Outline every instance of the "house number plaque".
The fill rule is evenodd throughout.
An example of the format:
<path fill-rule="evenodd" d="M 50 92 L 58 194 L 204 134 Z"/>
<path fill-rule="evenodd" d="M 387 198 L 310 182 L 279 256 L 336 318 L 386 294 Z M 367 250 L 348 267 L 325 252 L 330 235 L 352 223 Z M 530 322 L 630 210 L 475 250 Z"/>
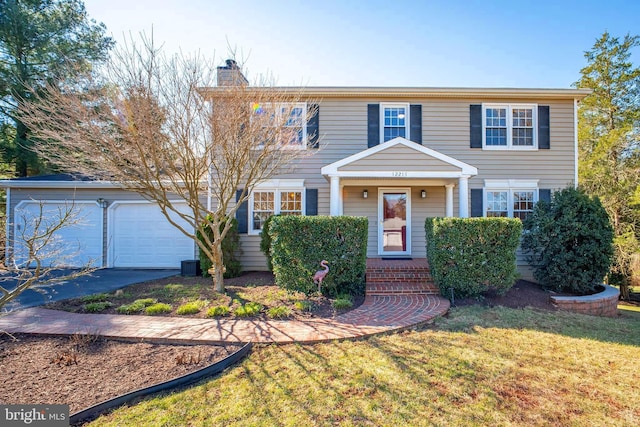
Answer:
<path fill-rule="evenodd" d="M 407 177 L 408 175 L 408 173 L 404 171 L 395 171 L 393 172 L 392 173 L 392 177 Z"/>

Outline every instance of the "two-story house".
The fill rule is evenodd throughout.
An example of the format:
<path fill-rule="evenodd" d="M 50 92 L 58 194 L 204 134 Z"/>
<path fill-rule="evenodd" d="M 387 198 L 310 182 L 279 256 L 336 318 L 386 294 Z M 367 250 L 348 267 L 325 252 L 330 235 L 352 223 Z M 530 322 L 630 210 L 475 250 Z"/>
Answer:
<path fill-rule="evenodd" d="M 368 258 L 426 258 L 424 218 L 436 216 L 499 216 L 524 218 L 538 200 L 548 200 L 552 191 L 575 184 L 577 180 L 577 104 L 590 91 L 581 89 L 432 88 L 382 87 L 307 87 L 298 89 L 313 105 L 301 102 L 296 107 L 300 149 L 312 151 L 293 172 L 275 178 L 259 186 L 237 212 L 241 235 L 243 270 L 266 270 L 266 259 L 259 249 L 260 233 L 264 222 L 271 214 L 336 215 L 366 216 L 369 220 Z M 85 227 L 66 231 L 63 238 L 83 245 L 78 264 L 92 259 L 97 267 L 179 267 L 181 260 L 197 256 L 195 245 L 169 224 L 154 205 L 110 183 L 74 180 L 66 175 L 2 181 L 7 189 L 8 223 L 13 224 L 16 207 L 37 209 L 40 199 L 54 204 L 73 199 L 87 208 Z M 7 236 L 15 236 L 18 231 L 8 226 Z M 222 82 L 229 67 L 220 67 Z M 521 272 L 528 277 L 526 266 L 520 261 Z"/>
<path fill-rule="evenodd" d="M 306 118 L 307 128 L 301 133 L 320 137 L 301 141 L 301 149 L 316 150 L 295 172 L 266 183 L 256 191 L 237 216 L 241 225 L 244 269 L 255 270 L 264 269 L 265 261 L 259 250 L 259 234 L 265 218 L 272 214 L 333 215 L 367 216 L 369 220 L 368 258 L 426 257 L 424 225 L 425 218 L 436 216 L 496 216 L 524 218 L 538 200 L 549 200 L 552 191 L 577 183 L 577 103 L 590 92 L 578 89 L 399 88 L 343 87 L 301 88 L 310 99 L 319 99 L 316 116 Z M 304 104 L 300 104 L 302 111 L 310 109 Z M 527 268 L 520 268 L 527 277 Z"/>

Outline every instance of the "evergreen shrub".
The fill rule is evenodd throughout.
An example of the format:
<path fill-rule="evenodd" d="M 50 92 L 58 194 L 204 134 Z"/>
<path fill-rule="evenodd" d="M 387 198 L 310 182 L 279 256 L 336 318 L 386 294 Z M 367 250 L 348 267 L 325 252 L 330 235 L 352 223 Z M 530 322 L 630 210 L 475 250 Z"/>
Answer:
<path fill-rule="evenodd" d="M 511 288 L 517 279 L 516 260 L 516 251 L 521 235 L 522 225 L 520 219 L 506 218 L 427 218 L 425 222 L 427 254 L 433 278 L 444 297 L 476 297 L 491 290 L 503 295 Z"/>
<path fill-rule="evenodd" d="M 551 203 L 539 202 L 525 222 L 522 249 L 527 255 L 527 259 L 534 269 L 534 277 L 545 288 L 559 292 L 567 292 L 581 294 L 593 293 L 602 282 L 611 265 L 613 257 L 613 229 L 606 211 L 597 198 L 591 198 L 582 191 L 572 188 L 567 188 L 553 194 Z"/>

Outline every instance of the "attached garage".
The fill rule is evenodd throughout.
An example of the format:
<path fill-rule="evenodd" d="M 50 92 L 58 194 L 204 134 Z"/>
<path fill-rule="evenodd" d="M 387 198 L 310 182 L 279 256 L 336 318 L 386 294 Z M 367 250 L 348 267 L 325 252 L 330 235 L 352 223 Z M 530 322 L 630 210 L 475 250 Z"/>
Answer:
<path fill-rule="evenodd" d="M 54 232 L 52 238 L 40 252 L 40 258 L 44 265 L 60 267 L 79 267 L 89 265 L 96 267 L 102 266 L 103 260 L 103 219 L 102 210 L 95 201 L 45 201 L 25 200 L 16 204 L 13 222 L 13 242 L 15 261 L 20 264 L 27 261 L 28 251 L 25 245 L 25 239 L 31 239 L 37 226 L 39 234 L 60 222 L 62 216 L 69 212 L 71 217 L 67 225 Z"/>
<path fill-rule="evenodd" d="M 193 240 L 186 236 L 168 221 L 156 204 L 144 201 L 115 201 L 110 204 L 107 212 L 108 222 L 108 266 L 113 267 L 146 268 L 179 268 L 182 260 L 193 259 L 196 253 Z M 184 227 L 194 229 L 176 215 L 173 219 Z M 185 213 L 188 209 L 185 203 L 184 207 Z"/>
<path fill-rule="evenodd" d="M 139 194 L 122 189 L 112 182 L 91 180 L 81 176 L 58 174 L 0 181 L 0 187 L 7 188 L 7 218 L 6 233 L 10 244 L 6 246 L 5 258 L 7 262 L 25 260 L 27 252 L 24 244 L 20 243 L 21 238 L 34 223 L 29 220 L 40 216 L 41 205 L 44 221 L 54 224 L 59 216 L 68 206 L 72 206 L 79 222 L 56 232 L 53 244 L 49 244 L 44 257 L 47 265 L 81 267 L 89 263 L 96 267 L 159 268 L 180 269 L 181 261 L 196 259 L 198 254 L 195 243 L 169 222 L 156 204 L 143 199 Z M 186 212 L 191 211 L 185 202 L 177 205 Z M 176 216 L 175 221 L 187 228 L 188 224 Z"/>

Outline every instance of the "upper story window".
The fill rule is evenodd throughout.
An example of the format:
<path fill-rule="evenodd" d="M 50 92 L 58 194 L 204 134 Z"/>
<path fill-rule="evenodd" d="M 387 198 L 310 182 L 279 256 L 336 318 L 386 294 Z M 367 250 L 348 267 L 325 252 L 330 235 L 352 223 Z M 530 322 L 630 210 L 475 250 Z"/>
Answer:
<path fill-rule="evenodd" d="M 306 103 L 293 103 L 265 104 L 253 103 L 252 108 L 253 114 L 262 116 L 268 118 L 264 126 L 271 124 L 274 128 L 278 128 L 278 132 L 272 136 L 278 139 L 283 148 L 305 149 L 307 146 L 307 107 Z M 260 146 L 264 145 L 263 141 Z"/>
<path fill-rule="evenodd" d="M 407 137 L 408 133 L 409 119 L 409 106 L 404 104 L 381 104 L 381 128 L 383 129 L 382 136 L 382 143 L 398 137 Z"/>
<path fill-rule="evenodd" d="M 537 126 L 537 108 L 535 105 L 523 104 L 483 104 L 483 148 L 490 149 L 538 149 L 536 130 Z"/>

